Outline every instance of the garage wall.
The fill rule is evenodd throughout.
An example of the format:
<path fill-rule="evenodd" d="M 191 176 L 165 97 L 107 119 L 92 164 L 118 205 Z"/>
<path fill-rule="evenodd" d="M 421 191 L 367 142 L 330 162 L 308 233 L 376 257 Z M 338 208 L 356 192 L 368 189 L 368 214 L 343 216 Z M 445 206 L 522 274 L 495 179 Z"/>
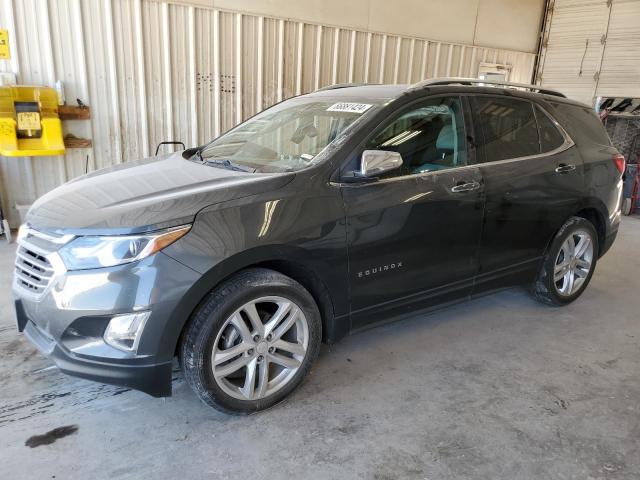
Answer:
<path fill-rule="evenodd" d="M 545 0 L 440 0 L 436 1 L 414 0 L 295 0 L 171 0 L 172 2 L 226 9 L 271 16 L 286 16 L 291 19 L 316 22 L 328 25 L 338 25 L 359 30 L 368 30 L 422 37 L 426 36 L 434 40 L 532 52 L 537 52 L 539 35 Z"/>
<path fill-rule="evenodd" d="M 191 146 L 203 143 L 264 108 L 284 98 L 339 82 L 410 83 L 431 76 L 476 76 L 481 61 L 512 65 L 510 81 L 528 82 L 532 75 L 535 54 L 436 41 L 420 37 L 405 36 L 221 10 L 216 8 L 143 0 L 0 0 L 0 28 L 9 28 L 12 60 L 0 62 L 0 71 L 16 73 L 18 83 L 52 85 L 58 78 L 64 81 L 67 101 L 74 104 L 76 97 L 92 107 L 92 121 L 65 122 L 65 132 L 94 140 L 92 149 L 69 149 L 64 157 L 0 158 L 0 178 L 4 211 L 14 226 L 19 223 L 15 204 L 28 204 L 47 191 L 85 172 L 153 154 L 159 141 L 180 140 Z"/>
<path fill-rule="evenodd" d="M 551 8 L 549 12 L 537 78 L 542 85 L 559 90 L 571 97 L 593 106 L 596 97 L 640 97 L 640 0 L 556 0 L 551 2 Z"/>

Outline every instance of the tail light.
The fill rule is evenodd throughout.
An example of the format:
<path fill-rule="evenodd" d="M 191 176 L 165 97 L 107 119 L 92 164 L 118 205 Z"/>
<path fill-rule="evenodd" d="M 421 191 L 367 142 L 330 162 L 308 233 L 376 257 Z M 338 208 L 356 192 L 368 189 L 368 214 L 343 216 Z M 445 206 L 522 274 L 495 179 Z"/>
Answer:
<path fill-rule="evenodd" d="M 625 169 L 625 158 L 623 155 L 618 153 L 612 157 L 612 159 L 616 167 L 620 174 L 623 174 Z"/>

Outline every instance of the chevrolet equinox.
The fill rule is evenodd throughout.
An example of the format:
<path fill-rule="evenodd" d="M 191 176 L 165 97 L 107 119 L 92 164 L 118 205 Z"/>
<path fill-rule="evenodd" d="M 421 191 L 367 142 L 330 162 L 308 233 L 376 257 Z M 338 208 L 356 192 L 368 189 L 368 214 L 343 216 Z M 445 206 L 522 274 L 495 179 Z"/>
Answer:
<path fill-rule="evenodd" d="M 483 82 L 469 79 L 434 79 L 411 85 L 336 85 L 278 103 L 201 147 L 111 167 L 75 179 L 41 197 L 31 208 L 19 233 L 13 285 L 18 328 L 66 374 L 128 387 L 156 396 L 171 395 L 172 362 L 176 355 L 187 382 L 204 402 L 225 412 L 250 413 L 279 403 L 301 383 L 317 356 L 321 342 L 333 343 L 353 331 L 514 285 L 526 285 L 537 300 L 559 306 L 572 302 L 585 291 L 599 259 L 613 243 L 619 224 L 624 159 L 613 146 L 594 111 L 544 87 Z"/>

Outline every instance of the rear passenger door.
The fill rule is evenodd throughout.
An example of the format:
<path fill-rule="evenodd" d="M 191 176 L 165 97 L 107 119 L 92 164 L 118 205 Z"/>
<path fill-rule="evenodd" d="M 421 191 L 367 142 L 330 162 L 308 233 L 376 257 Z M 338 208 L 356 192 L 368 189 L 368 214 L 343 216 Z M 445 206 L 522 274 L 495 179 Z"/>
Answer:
<path fill-rule="evenodd" d="M 525 99 L 503 96 L 477 96 L 471 99 L 475 130 L 475 143 L 485 188 L 485 212 L 479 252 L 479 274 L 476 280 L 476 291 L 497 288 L 515 283 L 533 280 L 548 242 L 567 218 L 578 210 L 583 193 L 583 171 L 581 158 L 568 135 L 541 106 Z"/>

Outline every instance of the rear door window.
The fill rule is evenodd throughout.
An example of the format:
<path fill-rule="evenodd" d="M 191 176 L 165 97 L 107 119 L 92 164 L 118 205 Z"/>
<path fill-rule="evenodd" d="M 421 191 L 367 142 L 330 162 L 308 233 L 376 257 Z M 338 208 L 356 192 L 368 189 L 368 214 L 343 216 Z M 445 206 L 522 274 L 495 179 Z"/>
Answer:
<path fill-rule="evenodd" d="M 485 97 L 481 96 L 473 98 L 474 111 L 479 130 L 476 140 L 476 144 L 483 162 L 487 162 L 524 157 L 541 153 L 537 126 L 532 103 L 527 101 L 509 98 Z"/>
<path fill-rule="evenodd" d="M 561 146 L 564 142 L 564 138 L 558 129 L 549 117 L 540 107 L 536 105 L 535 112 L 539 130 L 541 152 L 544 153 L 554 150 Z"/>

